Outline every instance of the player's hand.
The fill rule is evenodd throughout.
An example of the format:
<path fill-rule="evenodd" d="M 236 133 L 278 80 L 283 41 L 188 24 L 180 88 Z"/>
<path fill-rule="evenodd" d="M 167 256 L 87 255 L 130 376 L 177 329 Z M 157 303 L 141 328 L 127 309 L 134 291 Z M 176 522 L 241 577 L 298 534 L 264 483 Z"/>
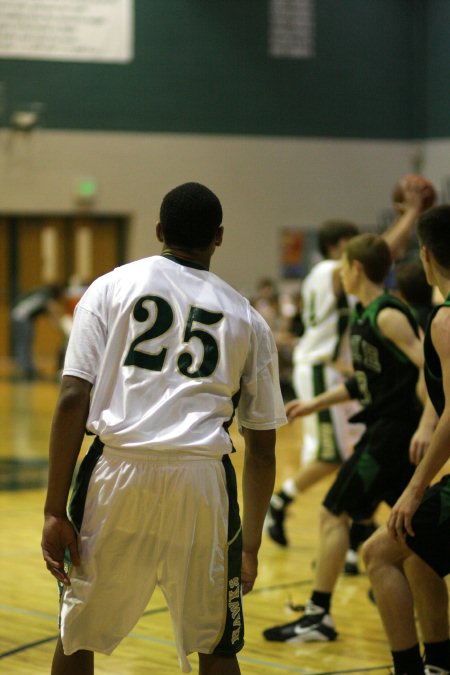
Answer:
<path fill-rule="evenodd" d="M 315 412 L 315 406 L 313 400 L 308 401 L 304 401 L 297 399 L 291 401 L 287 404 L 285 409 L 288 420 L 291 421 L 298 417 L 303 417 Z"/>
<path fill-rule="evenodd" d="M 69 549 L 72 564 L 76 566 L 80 566 L 80 559 L 77 542 L 77 536 L 73 526 L 70 522 L 67 517 L 61 517 L 46 515 L 43 531 L 41 546 L 44 560 L 49 571 L 59 581 L 66 585 L 70 585 L 70 580 L 64 568 L 64 557 L 66 548 Z"/>
<path fill-rule="evenodd" d="M 412 519 L 422 500 L 423 493 L 421 494 L 408 485 L 394 506 L 390 514 L 387 524 L 388 530 L 395 540 L 403 542 L 407 535 L 414 537 L 414 531 L 412 525 Z"/>
<path fill-rule="evenodd" d="M 242 590 L 243 596 L 252 590 L 257 576 L 258 562 L 257 554 L 243 551 L 242 556 L 242 561 L 241 580 Z"/>
<path fill-rule="evenodd" d="M 404 179 L 401 184 L 403 191 L 403 210 L 414 209 L 421 213 L 424 209 L 424 202 L 428 195 L 428 188 L 426 185 L 410 180 Z"/>
<path fill-rule="evenodd" d="M 409 450 L 409 456 L 411 463 L 417 466 L 423 458 L 429 446 L 433 433 L 434 427 L 423 427 L 419 426 L 411 440 Z"/>

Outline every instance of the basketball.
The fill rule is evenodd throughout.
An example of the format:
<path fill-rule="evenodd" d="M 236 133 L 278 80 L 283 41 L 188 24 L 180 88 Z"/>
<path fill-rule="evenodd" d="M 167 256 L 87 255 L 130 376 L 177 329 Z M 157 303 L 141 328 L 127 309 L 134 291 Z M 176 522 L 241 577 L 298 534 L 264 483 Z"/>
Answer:
<path fill-rule="evenodd" d="M 436 191 L 431 181 L 423 176 L 415 174 L 409 174 L 404 176 L 401 180 L 397 182 L 392 191 L 392 201 L 396 204 L 402 204 L 404 201 L 404 190 L 407 184 L 414 184 L 423 191 L 423 211 L 424 211 L 430 208 L 435 204 L 437 196 Z"/>

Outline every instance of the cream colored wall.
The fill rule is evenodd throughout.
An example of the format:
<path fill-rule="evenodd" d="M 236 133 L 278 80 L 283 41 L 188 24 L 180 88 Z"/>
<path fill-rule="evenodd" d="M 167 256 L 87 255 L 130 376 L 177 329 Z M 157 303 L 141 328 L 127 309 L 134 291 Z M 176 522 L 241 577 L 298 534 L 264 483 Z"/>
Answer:
<path fill-rule="evenodd" d="M 450 203 L 450 139 L 441 139 L 426 142 L 426 166 L 427 174 L 434 182 L 437 188 L 440 192 L 441 202 Z"/>
<path fill-rule="evenodd" d="M 159 249 L 153 233 L 161 198 L 173 186 L 189 180 L 203 182 L 217 192 L 224 205 L 225 246 L 215 255 L 213 269 L 242 291 L 251 292 L 260 276 L 278 276 L 278 232 L 282 226 L 302 226 L 315 227 L 328 217 L 344 217 L 365 225 L 377 222 L 380 211 L 389 207 L 390 190 L 397 177 L 412 170 L 416 148 L 412 143 L 251 137 L 233 137 L 52 131 L 37 130 L 26 136 L 4 130 L 0 132 L 0 212 L 71 212 L 77 208 L 74 197 L 74 187 L 78 179 L 91 176 L 98 182 L 99 192 L 93 211 L 131 214 L 132 221 L 129 252 L 130 260 L 156 253 Z M 439 147 L 432 152 L 437 172 Z"/>

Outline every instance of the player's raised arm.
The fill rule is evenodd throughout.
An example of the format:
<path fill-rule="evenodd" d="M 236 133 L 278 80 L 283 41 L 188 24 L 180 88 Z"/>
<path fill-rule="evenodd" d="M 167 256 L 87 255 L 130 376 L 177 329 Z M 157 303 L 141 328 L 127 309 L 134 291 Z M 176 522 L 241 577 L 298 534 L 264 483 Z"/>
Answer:
<path fill-rule="evenodd" d="M 434 187 L 431 182 L 422 176 L 411 174 L 402 178 L 394 188 L 392 196 L 395 209 L 399 215 L 397 219 L 382 235 L 390 249 L 393 260 L 395 260 L 404 254 L 414 232 L 415 225 L 418 217 L 423 211 L 431 207 L 434 203 L 436 199 L 436 193 Z"/>

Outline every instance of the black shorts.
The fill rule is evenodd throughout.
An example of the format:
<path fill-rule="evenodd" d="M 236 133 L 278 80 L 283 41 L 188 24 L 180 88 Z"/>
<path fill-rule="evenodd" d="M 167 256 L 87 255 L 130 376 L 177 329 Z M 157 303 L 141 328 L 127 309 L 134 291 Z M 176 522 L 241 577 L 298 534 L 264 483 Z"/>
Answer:
<path fill-rule="evenodd" d="M 378 505 L 383 501 L 392 506 L 397 500 L 410 480 L 415 468 L 409 461 L 409 445 L 418 423 L 418 417 L 414 416 L 410 419 L 397 419 L 383 418 L 371 423 L 356 446 L 353 454 L 343 465 L 323 502 L 324 506 L 336 516 L 346 512 L 353 520 L 363 520 L 371 517 Z"/>
<path fill-rule="evenodd" d="M 450 475 L 446 475 L 440 482 L 427 489 L 423 500 L 412 520 L 412 524 L 415 536 L 406 538 L 407 546 L 430 566 L 439 576 L 443 577 L 450 573 Z"/>

